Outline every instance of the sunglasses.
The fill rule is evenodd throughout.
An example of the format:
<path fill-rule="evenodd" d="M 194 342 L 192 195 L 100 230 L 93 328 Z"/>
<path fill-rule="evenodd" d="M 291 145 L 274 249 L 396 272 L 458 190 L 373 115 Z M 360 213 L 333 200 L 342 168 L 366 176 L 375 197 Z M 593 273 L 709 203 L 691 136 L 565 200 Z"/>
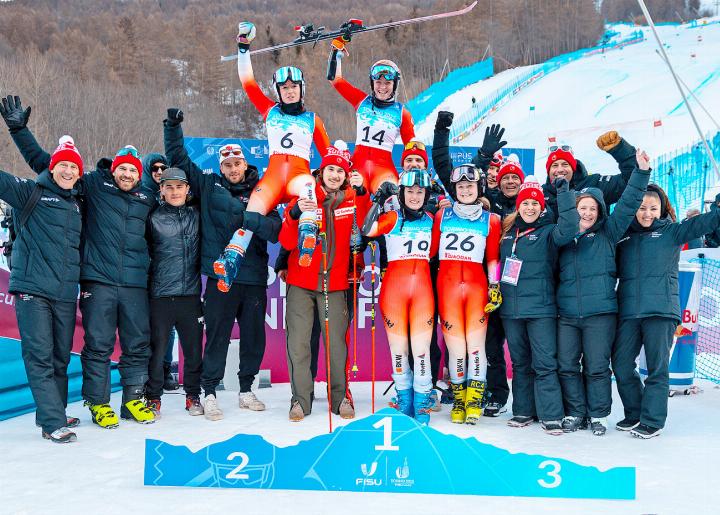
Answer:
<path fill-rule="evenodd" d="M 165 165 L 154 165 L 151 167 L 152 173 L 162 172 L 168 169 L 169 168 Z"/>
<path fill-rule="evenodd" d="M 417 141 L 411 141 L 407 143 L 406 142 L 404 149 L 407 150 L 419 150 L 423 151 L 427 149 L 424 143 Z"/>
<path fill-rule="evenodd" d="M 550 153 L 560 150 L 571 153 L 572 155 L 573 151 L 573 150 L 571 146 L 567 145 L 554 145 L 547 148 Z"/>
<path fill-rule="evenodd" d="M 139 154 L 137 150 L 133 147 L 126 147 L 118 151 L 116 155 L 119 156 L 124 156 L 131 155 L 134 157 L 139 159 Z"/>
<path fill-rule="evenodd" d="M 400 184 L 405 187 L 419 186 L 423 188 L 427 188 L 430 187 L 430 179 L 429 175 L 426 171 L 418 169 L 414 169 L 403 172 L 400 176 Z"/>
<path fill-rule="evenodd" d="M 393 81 L 398 78 L 398 74 L 396 70 L 389 66 L 385 65 L 380 65 L 373 67 L 370 73 L 371 80 L 378 80 L 382 78 L 388 81 Z"/>
<path fill-rule="evenodd" d="M 454 168 L 451 173 L 451 182 L 455 183 L 464 180 L 471 182 L 476 182 L 480 180 L 480 174 L 476 167 L 470 164 L 461 165 Z"/>

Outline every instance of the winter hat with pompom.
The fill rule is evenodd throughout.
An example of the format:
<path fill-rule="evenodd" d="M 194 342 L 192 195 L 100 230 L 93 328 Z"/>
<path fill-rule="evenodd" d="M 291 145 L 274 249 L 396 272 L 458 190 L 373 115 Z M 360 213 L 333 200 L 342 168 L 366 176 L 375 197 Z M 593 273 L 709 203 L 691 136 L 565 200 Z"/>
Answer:
<path fill-rule="evenodd" d="M 322 160 L 320 167 L 321 171 L 326 165 L 335 165 L 341 167 L 348 174 L 352 165 L 350 160 L 351 156 L 348 150 L 347 144 L 342 140 L 337 140 L 335 143 L 327 148 L 326 153 Z"/>
<path fill-rule="evenodd" d="M 52 171 L 56 164 L 62 161 L 66 161 L 71 162 L 77 165 L 79 169 L 79 175 L 82 176 L 83 172 L 83 161 L 79 152 L 75 146 L 73 138 L 67 135 L 65 135 L 60 138 L 58 147 L 57 147 L 51 156 L 49 168 Z"/>
<path fill-rule="evenodd" d="M 543 210 L 545 209 L 545 202 L 544 193 L 541 186 L 534 176 L 528 176 L 520 187 L 516 199 L 516 208 L 518 208 L 524 200 L 534 200 L 538 202 Z"/>

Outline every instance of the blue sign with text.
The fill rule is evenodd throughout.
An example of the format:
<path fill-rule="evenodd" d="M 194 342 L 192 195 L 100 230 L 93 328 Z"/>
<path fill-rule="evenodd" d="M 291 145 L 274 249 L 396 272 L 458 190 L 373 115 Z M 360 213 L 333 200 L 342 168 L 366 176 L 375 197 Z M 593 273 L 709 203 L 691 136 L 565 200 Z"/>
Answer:
<path fill-rule="evenodd" d="M 191 159 L 201 168 L 205 171 L 212 171 L 219 173 L 218 149 L 223 146 L 232 143 L 241 145 L 249 164 L 256 166 L 261 175 L 266 169 L 269 159 L 269 148 L 266 140 L 251 139 L 185 137 L 185 145 Z M 528 149 L 504 148 L 503 153 L 505 157 L 516 154 L 526 175 L 532 175 L 528 170 L 533 170 L 535 159 L 535 149 Z M 450 146 L 451 159 L 455 165 L 471 162 L 473 158 L 477 153 L 478 147 Z M 318 168 L 322 158 L 313 145 L 310 156 L 310 166 L 312 170 Z M 393 160 L 399 168 L 403 145 L 395 145 L 393 152 Z M 348 146 L 351 152 L 354 150 L 354 144 L 349 142 Z M 431 156 L 431 146 L 427 146 L 428 155 Z M 430 168 L 432 172 L 432 162 Z"/>
<path fill-rule="evenodd" d="M 510 452 L 471 438 L 463 438 L 427 427 L 391 408 L 385 408 L 375 414 L 338 428 L 332 434 L 324 434 L 288 447 L 275 446 L 258 435 L 240 434 L 192 453 L 186 446 L 176 446 L 157 440 L 146 439 L 144 484 L 150 486 L 167 486 L 375 492 L 611 499 L 634 499 L 636 494 L 636 471 L 630 467 L 615 468 L 604 471 L 557 458 Z M 458 471 L 472 471 L 472 475 L 454 473 Z"/>

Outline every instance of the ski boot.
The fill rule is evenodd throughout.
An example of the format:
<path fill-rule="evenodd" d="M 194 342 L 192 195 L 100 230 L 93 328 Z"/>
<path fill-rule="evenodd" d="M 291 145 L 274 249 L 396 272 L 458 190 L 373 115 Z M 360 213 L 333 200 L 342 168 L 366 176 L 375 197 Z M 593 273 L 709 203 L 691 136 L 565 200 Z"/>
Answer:
<path fill-rule="evenodd" d="M 298 245 L 299 255 L 298 262 L 301 267 L 306 267 L 310 266 L 317 243 L 318 235 L 318 226 L 316 220 L 316 212 L 304 212 L 300 215 L 298 230 Z"/>
<path fill-rule="evenodd" d="M 119 421 L 117 415 L 109 404 L 98 404 L 92 405 L 86 401 L 84 405 L 88 406 L 91 413 L 92 422 L 105 429 L 113 429 L 119 427 Z"/>
<path fill-rule="evenodd" d="M 418 423 L 425 425 L 429 425 L 430 417 L 431 411 L 432 413 L 433 400 L 431 392 L 422 392 L 414 391 L 413 405 L 414 409 L 414 416 Z"/>
<path fill-rule="evenodd" d="M 413 408 L 413 389 L 402 390 L 398 390 L 396 386 L 396 397 L 393 397 L 389 405 L 391 407 L 410 417 L 414 416 L 415 412 Z"/>
<path fill-rule="evenodd" d="M 229 245 L 223 252 L 223 253 L 213 264 L 214 273 L 218 278 L 217 289 L 224 293 L 229 292 L 233 282 L 241 263 L 244 258 L 244 251 L 238 247 L 231 249 Z"/>
<path fill-rule="evenodd" d="M 454 423 L 461 424 L 465 423 L 466 414 L 465 409 L 465 403 L 466 393 L 465 384 L 459 384 L 451 383 L 451 387 L 453 395 L 453 406 L 451 410 L 451 422 Z"/>
<path fill-rule="evenodd" d="M 143 385 L 123 386 L 123 391 L 121 411 L 121 418 L 125 420 L 133 420 L 142 424 L 150 424 L 155 422 L 155 416 L 152 410 L 142 401 L 143 393 Z"/>
<path fill-rule="evenodd" d="M 477 423 L 483 413 L 482 402 L 485 392 L 487 382 L 475 380 L 470 380 L 467 386 L 465 404 L 465 423 L 473 425 Z"/>

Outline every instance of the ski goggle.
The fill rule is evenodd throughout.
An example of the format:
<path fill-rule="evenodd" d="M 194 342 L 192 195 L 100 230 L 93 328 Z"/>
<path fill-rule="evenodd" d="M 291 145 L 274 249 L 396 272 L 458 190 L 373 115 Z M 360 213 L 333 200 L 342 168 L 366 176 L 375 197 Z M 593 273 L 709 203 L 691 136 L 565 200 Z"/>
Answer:
<path fill-rule="evenodd" d="M 399 75 L 396 69 L 391 66 L 387 65 L 376 65 L 371 68 L 370 73 L 370 78 L 373 80 L 378 80 L 382 78 L 388 81 L 393 81 L 399 78 Z"/>
<path fill-rule="evenodd" d="M 400 176 L 400 185 L 406 187 L 418 186 L 424 188 L 429 188 L 431 184 L 429 175 L 426 171 L 415 168 L 404 172 Z"/>
<path fill-rule="evenodd" d="M 138 152 L 135 148 L 131 146 L 127 146 L 117 152 L 116 156 L 125 156 L 130 155 L 138 159 L 140 158 L 140 156 Z"/>
<path fill-rule="evenodd" d="M 463 164 L 465 165 L 460 165 L 454 168 L 451 173 L 451 182 L 455 183 L 459 182 L 463 180 L 471 182 L 478 182 L 480 179 L 480 173 L 474 165 L 470 164 Z"/>
<path fill-rule="evenodd" d="M 303 83 L 304 81 L 302 72 L 299 68 L 290 66 L 286 66 L 277 70 L 274 75 L 274 79 L 276 84 L 283 84 L 289 80 L 294 83 L 299 84 Z"/>
<path fill-rule="evenodd" d="M 423 151 L 427 149 L 426 148 L 425 144 L 419 141 L 411 141 L 407 143 L 406 142 L 404 149 L 407 150 L 419 150 Z"/>
<path fill-rule="evenodd" d="M 232 145 L 228 145 L 224 147 L 219 150 L 219 154 L 223 157 L 236 156 L 240 157 L 244 157 L 243 151 L 239 145 L 234 144 Z"/>
<path fill-rule="evenodd" d="M 572 155 L 573 151 L 572 146 L 568 145 L 553 145 L 547 148 L 550 153 L 560 150 L 571 153 Z"/>

